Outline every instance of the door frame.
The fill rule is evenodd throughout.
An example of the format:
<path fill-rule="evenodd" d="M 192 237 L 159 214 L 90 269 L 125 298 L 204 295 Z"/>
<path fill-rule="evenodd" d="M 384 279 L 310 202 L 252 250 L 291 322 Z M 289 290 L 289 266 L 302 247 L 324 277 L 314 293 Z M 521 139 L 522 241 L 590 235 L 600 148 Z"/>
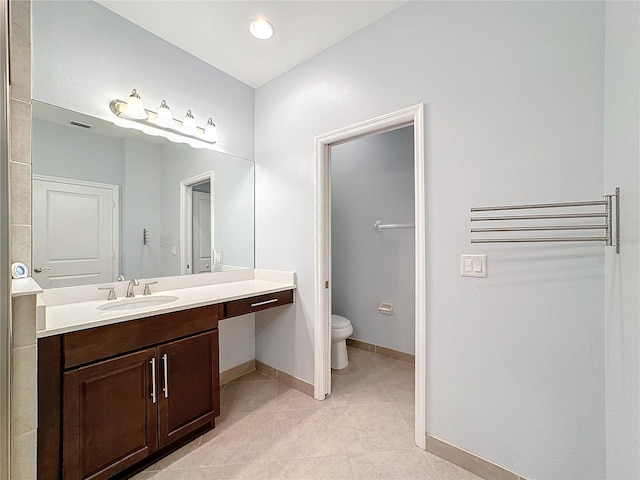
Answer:
<path fill-rule="evenodd" d="M 209 171 L 181 180 L 180 185 L 180 268 L 180 275 L 192 274 L 192 268 L 187 268 L 192 262 L 192 201 L 193 185 L 199 184 L 208 180 L 210 184 L 211 236 L 212 262 L 212 270 L 213 272 L 214 254 L 214 233 L 215 229 L 214 224 L 214 171 Z"/>
<path fill-rule="evenodd" d="M 415 241 L 415 442 L 422 450 L 426 448 L 426 199 L 425 172 L 425 138 L 424 103 L 406 108 L 315 137 L 315 337 L 314 360 L 314 399 L 323 400 L 331 391 L 331 331 L 330 324 L 331 302 L 331 290 L 329 286 L 331 275 L 331 147 L 366 136 L 385 132 L 412 125 L 414 130 Z"/>
<path fill-rule="evenodd" d="M 119 196 L 120 188 L 118 185 L 101 183 L 70 178 L 58 177 L 48 175 L 32 174 L 32 182 L 36 180 L 57 183 L 87 187 L 100 188 L 112 191 L 113 206 L 112 213 L 112 244 L 113 248 L 112 263 L 112 281 L 115 281 L 115 277 L 120 274 L 121 269 L 120 264 L 120 207 Z M 32 260 L 35 260 L 35 249 L 32 253 Z M 33 239 L 32 241 L 32 249 L 33 247 Z"/>

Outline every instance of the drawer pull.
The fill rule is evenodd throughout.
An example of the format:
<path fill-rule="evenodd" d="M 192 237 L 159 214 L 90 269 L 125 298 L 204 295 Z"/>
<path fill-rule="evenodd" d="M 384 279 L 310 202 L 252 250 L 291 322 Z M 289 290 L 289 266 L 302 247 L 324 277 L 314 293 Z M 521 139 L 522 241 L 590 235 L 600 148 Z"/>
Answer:
<path fill-rule="evenodd" d="M 253 307 L 256 307 L 264 305 L 274 303 L 279 301 L 277 300 L 279 299 L 276 298 L 272 299 L 260 302 L 254 303 L 249 306 Z"/>
<path fill-rule="evenodd" d="M 150 362 L 151 366 L 152 385 L 152 389 L 151 393 L 152 403 L 155 404 L 157 399 L 156 386 L 156 363 L 155 365 L 156 359 L 152 358 Z"/>
<path fill-rule="evenodd" d="M 163 386 L 164 398 L 168 398 L 169 394 L 168 383 L 168 356 L 165 352 L 162 357 L 163 362 L 164 376 L 164 382 Z"/>

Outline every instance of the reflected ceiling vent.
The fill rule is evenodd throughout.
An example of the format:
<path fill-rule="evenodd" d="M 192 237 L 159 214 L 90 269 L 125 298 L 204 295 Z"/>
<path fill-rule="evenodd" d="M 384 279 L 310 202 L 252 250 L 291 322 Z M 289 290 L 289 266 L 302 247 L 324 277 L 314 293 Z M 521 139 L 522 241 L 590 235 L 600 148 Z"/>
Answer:
<path fill-rule="evenodd" d="M 70 121 L 69 123 L 74 126 L 80 127 L 82 128 L 89 129 L 93 127 L 91 125 L 75 121 Z"/>

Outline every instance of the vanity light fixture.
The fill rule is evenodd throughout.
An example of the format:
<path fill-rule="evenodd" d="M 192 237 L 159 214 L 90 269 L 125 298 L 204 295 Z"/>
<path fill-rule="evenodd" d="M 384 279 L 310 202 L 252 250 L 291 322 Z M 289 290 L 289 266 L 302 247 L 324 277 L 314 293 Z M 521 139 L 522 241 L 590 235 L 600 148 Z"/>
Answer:
<path fill-rule="evenodd" d="M 143 103 L 140 97 L 137 93 L 136 89 L 133 89 L 125 108 L 124 113 L 127 117 L 134 119 L 148 119 L 148 113 L 144 108 Z"/>
<path fill-rule="evenodd" d="M 261 40 L 267 40 L 271 38 L 275 33 L 275 29 L 273 25 L 267 20 L 263 18 L 254 18 L 249 23 L 249 31 L 254 38 Z"/>
<path fill-rule="evenodd" d="M 182 132 L 188 135 L 194 135 L 196 132 L 196 128 L 197 128 L 194 116 L 192 115 L 191 110 L 187 110 L 186 114 L 182 123 L 182 127 L 181 128 Z"/>
<path fill-rule="evenodd" d="M 217 142 L 219 140 L 217 132 L 217 128 L 211 117 L 208 120 L 207 124 L 205 127 L 204 134 L 204 138 L 209 141 L 213 142 Z"/>
<path fill-rule="evenodd" d="M 156 124 L 163 127 L 171 127 L 173 124 L 173 120 L 171 112 L 165 100 L 162 100 L 161 104 L 158 110 L 157 115 Z"/>
<path fill-rule="evenodd" d="M 120 127 L 137 129 L 149 135 L 162 136 L 173 142 L 186 143 L 196 148 L 210 148 L 219 140 L 216 127 L 210 117 L 205 128 L 198 127 L 190 109 L 182 122 L 173 118 L 170 110 L 165 100 L 161 102 L 158 112 L 145 109 L 141 99 L 134 88 L 127 102 L 118 99 L 110 101 L 110 108 L 113 114 L 118 118 L 114 123 Z"/>

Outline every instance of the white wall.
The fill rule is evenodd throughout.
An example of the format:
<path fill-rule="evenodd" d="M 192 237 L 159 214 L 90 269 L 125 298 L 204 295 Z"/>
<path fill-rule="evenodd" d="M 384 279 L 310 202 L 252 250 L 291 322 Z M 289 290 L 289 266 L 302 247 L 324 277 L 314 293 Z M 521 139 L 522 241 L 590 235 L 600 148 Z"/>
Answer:
<path fill-rule="evenodd" d="M 601 479 L 605 476 L 604 295 L 604 247 L 596 245 L 471 246 L 469 239 L 469 208 L 482 205 L 598 199 L 603 192 L 604 4 L 589 2 L 412 2 L 256 90 L 256 239 L 258 267 L 296 270 L 298 281 L 296 308 L 260 314 L 256 318 L 256 359 L 308 381 L 313 381 L 314 310 L 314 136 L 422 102 L 426 102 L 427 272 L 427 429 L 430 434 L 530 478 Z M 459 277 L 459 256 L 463 253 L 487 253 L 489 277 L 485 279 Z"/>
<path fill-rule="evenodd" d="M 255 359 L 255 314 L 249 314 L 225 320 L 219 322 L 219 351 L 220 371 L 223 372 L 234 367 Z"/>
<path fill-rule="evenodd" d="M 415 341 L 415 239 L 415 230 L 411 228 L 377 231 L 373 227 L 374 222 L 414 224 L 414 157 L 413 126 L 401 129 L 367 137 L 332 147 L 331 156 L 332 312 L 348 317 L 354 328 L 352 338 L 404 352 L 413 354 Z M 392 316 L 380 313 L 377 308 L 381 301 L 394 303 L 394 312 Z"/>
<path fill-rule="evenodd" d="M 639 294 L 640 290 L 639 251 L 640 210 L 639 205 L 640 193 L 638 187 L 640 156 L 638 137 L 640 130 L 640 7 L 638 2 L 607 2 L 606 9 L 605 116 L 605 188 L 609 193 L 618 185 L 621 189 L 621 255 L 607 252 L 605 267 L 606 330 L 607 418 L 607 479 L 640 479 L 640 392 L 639 388 L 640 336 L 638 321 L 640 317 Z"/>
<path fill-rule="evenodd" d="M 117 98 L 125 100 L 133 88 L 137 89 L 149 109 L 156 110 L 162 99 L 166 99 L 176 119 L 190 108 L 199 125 L 203 126 L 209 116 L 213 117 L 221 140 L 217 145 L 218 150 L 253 160 L 254 118 L 254 89 L 146 31 L 92 1 L 50 1 L 33 1 L 32 16 L 33 48 L 33 99 L 112 121 L 113 115 L 109 109 L 109 102 Z"/>

